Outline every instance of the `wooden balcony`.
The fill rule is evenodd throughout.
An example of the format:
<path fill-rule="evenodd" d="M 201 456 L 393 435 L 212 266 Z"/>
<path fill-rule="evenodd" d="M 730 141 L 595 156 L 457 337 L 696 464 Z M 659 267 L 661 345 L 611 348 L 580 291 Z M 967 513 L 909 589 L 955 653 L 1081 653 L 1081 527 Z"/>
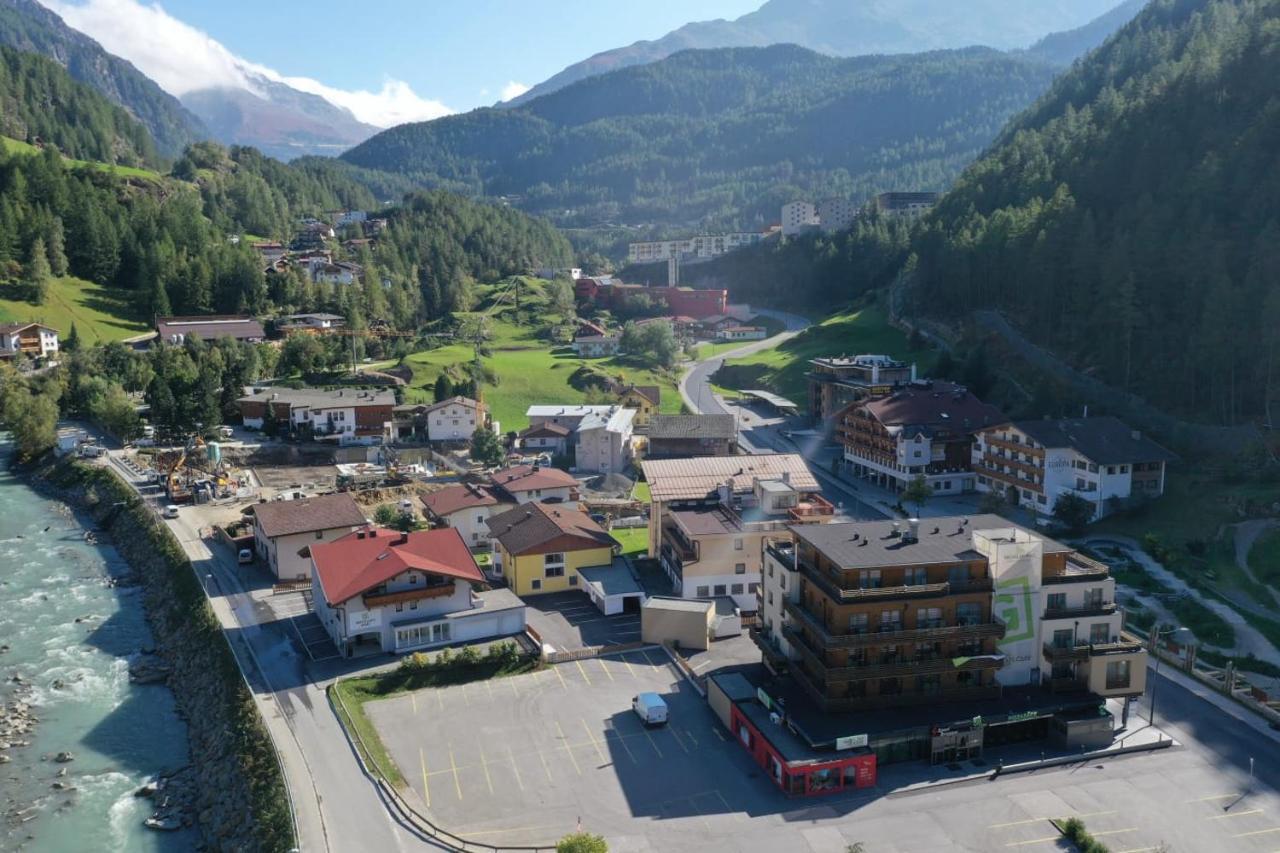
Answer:
<path fill-rule="evenodd" d="M 787 613 L 816 633 L 826 648 L 853 648 L 948 640 L 980 639 L 990 637 L 1000 638 L 1004 636 L 1005 626 L 996 622 L 916 628 L 899 630 L 841 634 L 831 634 L 821 619 L 807 610 L 802 604 L 785 600 L 784 607 Z"/>
<path fill-rule="evenodd" d="M 769 638 L 764 635 L 761 629 L 752 627 L 748 631 L 749 637 L 760 649 L 765 660 L 775 672 L 787 668 L 789 660 L 779 649 L 775 647 Z"/>
<path fill-rule="evenodd" d="M 365 606 L 370 608 L 388 605 L 450 596 L 454 593 L 455 587 L 453 583 L 444 584 L 419 588 L 386 593 L 367 593 L 362 596 Z"/>
<path fill-rule="evenodd" d="M 832 666 L 827 664 L 821 652 L 810 645 L 801 632 L 789 626 L 783 631 L 787 639 L 822 677 L 824 681 L 835 682 L 876 678 L 938 674 L 949 672 L 972 671 L 987 669 L 999 669 L 1004 663 L 998 658 L 972 658 L 957 666 L 950 655 L 926 658 L 910 658 L 898 657 L 888 661 L 870 661 L 849 666 Z"/>
<path fill-rule="evenodd" d="M 1096 582 L 1105 580 L 1110 577 L 1109 567 L 1104 564 L 1078 553 L 1072 553 L 1066 559 L 1066 570 L 1063 574 L 1043 577 L 1043 584 L 1063 584 L 1083 582 Z"/>
<path fill-rule="evenodd" d="M 888 695 L 877 695 L 858 697 L 831 697 L 800 667 L 792 667 L 788 672 L 809 697 L 823 710 L 829 713 L 911 706 L 927 704 L 942 704 L 997 699 L 1001 694 L 1000 686 L 996 684 L 972 687 L 946 689 L 929 692 L 906 692 Z"/>
<path fill-rule="evenodd" d="M 835 602 L 844 604 L 901 599 L 936 598 L 959 594 L 992 591 L 992 581 L 988 578 L 970 579 L 962 583 L 946 582 L 873 588 L 842 588 L 807 563 L 801 562 L 800 567 L 805 577 Z"/>
<path fill-rule="evenodd" d="M 989 447 L 1000 448 L 1010 452 L 1014 452 L 1020 454 L 1030 453 L 1031 455 L 1043 458 L 1045 452 L 1041 449 L 1034 448 L 1024 443 L 1008 441 L 986 433 L 983 437 L 984 443 Z"/>
<path fill-rule="evenodd" d="M 982 457 L 982 463 L 985 467 L 994 468 L 1001 466 L 1007 466 L 1015 470 L 1024 472 L 1042 481 L 1045 472 L 1043 467 L 1017 459 L 1012 459 L 994 454 L 988 453 Z"/>
<path fill-rule="evenodd" d="M 1090 604 L 1073 608 L 1046 608 L 1043 614 L 1042 620 L 1076 619 L 1114 615 L 1118 606 L 1113 602 L 1106 603 Z"/>

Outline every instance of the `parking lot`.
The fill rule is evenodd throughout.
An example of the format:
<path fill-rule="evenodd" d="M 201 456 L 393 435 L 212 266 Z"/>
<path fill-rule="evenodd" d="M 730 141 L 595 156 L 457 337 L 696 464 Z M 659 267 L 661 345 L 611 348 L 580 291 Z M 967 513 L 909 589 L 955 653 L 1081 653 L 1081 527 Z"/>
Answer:
<path fill-rule="evenodd" d="M 337 657 L 340 653 L 314 611 L 311 599 L 312 593 L 310 588 L 302 588 L 295 591 L 270 593 L 264 600 L 275 620 L 286 624 L 293 637 L 313 661 L 325 660 Z"/>
<path fill-rule="evenodd" d="M 527 621 L 545 642 L 560 650 L 569 650 L 598 645 L 632 643 L 640 641 L 640 616 L 639 612 L 606 616 L 592 603 L 586 593 L 578 590 L 527 597 Z"/>
<path fill-rule="evenodd" d="M 1219 766 L 1191 750 L 1178 749 L 902 793 L 893 792 L 938 774 L 920 762 L 884 766 L 876 788 L 825 797 L 790 799 L 781 794 L 714 718 L 704 700 L 678 677 L 661 649 L 560 664 L 528 675 L 418 692 L 366 705 L 394 761 L 436 822 L 466 838 L 494 844 L 526 845 L 552 842 L 578 825 L 606 836 L 613 851 L 805 851 L 844 853 L 848 844 L 863 843 L 867 851 L 1052 851 L 1066 849 L 1050 818 L 1080 817 L 1094 835 L 1116 853 L 1195 851 L 1274 851 L 1280 849 L 1280 799 L 1266 787 L 1247 794 L 1247 769 Z M 646 729 L 630 710 L 631 697 L 645 690 L 661 693 L 670 706 L 671 723 L 666 728 Z"/>

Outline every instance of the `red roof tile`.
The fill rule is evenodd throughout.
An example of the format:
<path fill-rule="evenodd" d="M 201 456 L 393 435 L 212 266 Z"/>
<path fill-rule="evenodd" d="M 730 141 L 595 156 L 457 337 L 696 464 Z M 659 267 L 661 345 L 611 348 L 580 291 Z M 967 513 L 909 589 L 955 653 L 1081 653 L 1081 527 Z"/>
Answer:
<path fill-rule="evenodd" d="M 463 509 L 484 506 L 494 506 L 503 502 L 489 485 L 459 484 L 423 496 L 422 500 L 427 509 L 436 517 L 444 517 Z"/>
<path fill-rule="evenodd" d="M 559 469 L 540 466 L 521 465 L 508 468 L 492 474 L 492 482 L 512 492 L 520 492 L 536 489 L 547 489 L 579 486 L 577 480 L 568 473 Z"/>
<path fill-rule="evenodd" d="M 353 532 L 335 541 L 311 546 L 311 555 L 327 601 L 332 606 L 336 606 L 404 572 L 412 570 L 480 583 L 485 579 L 457 529 L 447 528 L 402 534 L 382 527 Z"/>

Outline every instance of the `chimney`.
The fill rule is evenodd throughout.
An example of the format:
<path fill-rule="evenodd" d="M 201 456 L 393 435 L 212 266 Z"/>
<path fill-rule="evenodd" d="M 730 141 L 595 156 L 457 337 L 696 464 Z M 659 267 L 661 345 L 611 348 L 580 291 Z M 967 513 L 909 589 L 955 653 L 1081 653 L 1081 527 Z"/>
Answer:
<path fill-rule="evenodd" d="M 788 471 L 784 471 L 782 474 L 782 482 L 789 486 L 791 482 L 791 473 Z"/>
<path fill-rule="evenodd" d="M 368 537 L 372 539 L 373 538 L 377 538 L 377 528 L 370 528 L 368 533 Z"/>
<path fill-rule="evenodd" d="M 367 534 L 366 529 L 362 528 L 357 531 L 357 538 L 362 540 L 366 538 Z"/>
<path fill-rule="evenodd" d="M 908 522 L 908 531 L 907 535 L 903 540 L 914 543 L 919 541 L 919 530 L 920 522 L 918 518 L 911 518 Z"/>
<path fill-rule="evenodd" d="M 899 521 L 896 520 L 892 522 L 892 529 L 891 538 L 898 538 L 901 534 L 901 526 Z"/>
<path fill-rule="evenodd" d="M 408 532 L 401 532 L 395 544 L 407 544 L 409 537 Z"/>

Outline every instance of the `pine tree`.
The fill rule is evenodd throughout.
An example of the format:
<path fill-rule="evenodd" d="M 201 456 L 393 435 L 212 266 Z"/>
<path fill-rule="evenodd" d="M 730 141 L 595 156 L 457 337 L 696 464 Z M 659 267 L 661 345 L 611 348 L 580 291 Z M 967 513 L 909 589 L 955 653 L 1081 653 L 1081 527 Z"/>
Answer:
<path fill-rule="evenodd" d="M 439 375 L 434 386 L 434 401 L 439 402 L 448 399 L 455 395 L 455 390 L 447 374 L 442 371 Z"/>
<path fill-rule="evenodd" d="M 28 290 L 28 299 L 35 304 L 40 305 L 45 303 L 47 299 L 52 275 L 43 238 L 37 237 L 33 242 L 30 249 L 27 263 L 24 270 L 24 282 Z"/>
<path fill-rule="evenodd" d="M 63 224 L 61 218 L 53 215 L 48 230 L 47 249 L 48 259 L 53 275 L 58 277 L 65 276 L 68 271 L 68 262 L 65 250 L 65 237 Z"/>
<path fill-rule="evenodd" d="M 77 351 L 80 347 L 80 338 L 76 324 L 72 322 L 69 332 L 65 340 L 60 343 L 60 349 L 69 353 Z"/>

